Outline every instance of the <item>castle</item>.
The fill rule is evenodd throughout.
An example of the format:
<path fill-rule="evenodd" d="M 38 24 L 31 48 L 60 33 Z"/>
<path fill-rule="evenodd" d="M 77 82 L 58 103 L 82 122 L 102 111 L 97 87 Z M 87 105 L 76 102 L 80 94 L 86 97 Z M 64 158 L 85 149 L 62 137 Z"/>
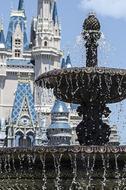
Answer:
<path fill-rule="evenodd" d="M 53 111 L 54 98 L 52 90 L 41 89 L 35 86 L 34 81 L 40 74 L 61 67 L 71 67 L 71 62 L 69 54 L 65 62 L 64 58 L 60 67 L 60 61 L 62 57 L 62 52 L 60 47 L 61 37 L 61 30 L 58 18 L 57 8 L 57 4 L 55 0 L 38 0 L 38 5 L 37 16 L 32 19 L 31 28 L 31 33 L 30 42 L 28 39 L 26 29 L 26 15 L 24 5 L 24 0 L 19 0 L 18 6 L 18 10 L 12 10 L 10 14 L 10 19 L 6 38 L 5 39 L 3 24 L 0 22 L 0 146 L 5 146 L 10 147 L 21 146 L 25 147 L 29 146 L 47 144 L 46 127 L 51 126 L 52 128 L 54 121 L 51 125 L 51 111 L 52 109 L 52 119 L 55 115 L 55 121 L 58 117 L 58 113 Z M 68 106 L 67 111 L 65 105 L 61 102 L 59 102 L 58 109 L 61 105 L 63 112 L 60 113 L 60 121 L 62 124 L 56 122 L 56 126 L 66 126 L 70 129 L 64 129 L 70 134 L 67 134 L 67 143 L 71 139 L 71 143 L 75 145 L 75 127 L 80 120 L 74 108 L 71 112 L 71 106 Z M 55 138 L 65 139 L 63 133 Z M 69 122 L 73 128 L 72 133 L 68 124 Z M 65 125 L 63 125 L 64 115 L 65 117 Z M 51 137 L 54 144 L 55 137 Z M 60 133 L 65 130 L 61 128 Z"/>

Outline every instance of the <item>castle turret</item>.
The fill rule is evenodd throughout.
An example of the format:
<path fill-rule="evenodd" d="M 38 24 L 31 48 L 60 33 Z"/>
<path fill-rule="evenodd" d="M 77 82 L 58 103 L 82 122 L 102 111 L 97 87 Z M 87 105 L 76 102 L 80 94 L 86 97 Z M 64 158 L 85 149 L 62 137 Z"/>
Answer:
<path fill-rule="evenodd" d="M 62 53 L 60 47 L 61 35 L 61 31 L 60 26 L 58 20 L 57 5 L 55 0 L 38 0 L 38 6 L 37 17 L 32 19 L 31 36 L 32 57 L 34 61 L 35 59 L 35 79 L 43 73 L 58 68 L 60 68 L 60 59 L 62 55 Z M 38 111 L 42 110 L 45 106 L 46 104 L 46 112 L 51 112 L 51 108 L 54 100 L 52 92 L 48 90 L 44 90 L 42 94 L 39 88 L 36 87 L 35 91 L 36 99 L 35 97 L 36 102 L 36 106 Z M 41 99 L 39 95 L 39 94 L 41 94 Z"/>
<path fill-rule="evenodd" d="M 62 60 L 61 66 L 62 70 L 64 68 L 71 68 L 72 66 L 70 55 L 69 53 L 66 58 L 66 61 L 64 57 Z"/>
<path fill-rule="evenodd" d="M 66 67 L 67 68 L 71 68 L 72 66 L 71 61 L 70 54 L 68 54 L 66 60 L 65 68 Z"/>
<path fill-rule="evenodd" d="M 66 65 L 65 59 L 66 58 L 62 58 L 61 69 L 65 68 L 65 63 Z"/>
<path fill-rule="evenodd" d="M 67 107 L 65 103 L 59 100 L 55 100 L 55 102 L 51 112 L 51 124 L 47 130 L 48 131 L 49 145 L 70 145 L 71 135 L 72 131 L 70 126 L 68 122 L 69 116 L 69 112 Z"/>
<path fill-rule="evenodd" d="M 10 56 L 8 57 L 14 57 L 18 58 L 24 57 L 26 58 L 31 56 L 30 52 L 26 52 L 29 50 L 29 45 L 27 37 L 26 28 L 26 24 L 27 20 L 26 18 L 24 6 L 24 2 L 23 0 L 19 0 L 18 9 L 16 10 L 12 10 L 10 16 L 10 20 L 7 34 L 6 43 L 6 48 L 9 53 L 10 51 Z"/>
<path fill-rule="evenodd" d="M 5 47 L 5 39 L 3 25 L 2 20 L 0 23 L 0 49 L 4 49 Z"/>
<path fill-rule="evenodd" d="M 37 18 L 34 18 L 32 22 L 32 27 L 31 31 L 33 35 L 34 33 L 34 39 L 33 36 L 31 40 L 32 48 L 33 48 L 32 51 L 33 58 L 35 59 L 35 77 L 37 77 L 41 74 L 52 69 L 60 67 L 59 62 L 60 64 L 61 52 L 60 47 L 61 33 L 60 26 L 58 21 L 58 17 L 56 1 L 52 0 L 38 0 L 38 7 Z"/>

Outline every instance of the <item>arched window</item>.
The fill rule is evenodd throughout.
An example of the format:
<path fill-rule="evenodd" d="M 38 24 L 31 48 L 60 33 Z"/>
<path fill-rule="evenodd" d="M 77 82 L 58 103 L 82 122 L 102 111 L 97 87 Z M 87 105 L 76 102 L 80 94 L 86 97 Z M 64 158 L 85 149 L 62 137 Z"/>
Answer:
<path fill-rule="evenodd" d="M 22 132 L 17 132 L 15 136 L 15 143 L 16 147 L 23 147 L 23 143 L 24 135 Z"/>
<path fill-rule="evenodd" d="M 28 147 L 32 147 L 34 144 L 35 138 L 33 133 L 31 132 L 30 131 L 27 135 L 26 140 L 26 146 Z"/>
<path fill-rule="evenodd" d="M 44 41 L 44 47 L 47 47 L 48 45 L 47 41 Z"/>

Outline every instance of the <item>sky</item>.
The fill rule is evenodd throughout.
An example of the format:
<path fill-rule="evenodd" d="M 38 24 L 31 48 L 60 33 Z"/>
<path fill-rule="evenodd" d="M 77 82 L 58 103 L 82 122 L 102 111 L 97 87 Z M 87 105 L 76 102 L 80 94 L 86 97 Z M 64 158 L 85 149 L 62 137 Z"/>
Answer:
<path fill-rule="evenodd" d="M 114 67 L 118 68 L 122 68 L 126 69 L 126 0 L 57 0 L 58 13 L 61 26 L 62 30 L 62 36 L 61 47 L 65 55 L 70 52 L 73 66 L 83 66 L 85 63 L 85 49 L 83 48 L 84 44 L 81 39 L 81 34 L 83 21 L 87 17 L 89 12 L 91 11 L 95 12 L 101 24 L 102 38 L 99 43 L 100 43 L 99 48 L 99 65 L 102 66 Z M 11 9 L 16 9 L 18 5 L 18 0 L 0 0 L 0 15 L 4 22 L 5 34 L 6 34 L 8 26 L 9 20 L 9 16 Z M 119 126 L 121 122 L 121 127 L 126 126 L 126 114 L 125 106 L 126 108 L 126 103 L 116 105 L 114 110 L 115 110 L 112 114 L 111 119 L 113 122 L 112 118 L 116 115 L 117 119 L 114 124 L 119 124 Z M 37 0 L 24 0 L 25 4 L 26 16 L 27 14 L 28 35 L 30 32 L 30 25 L 32 17 L 36 16 L 37 4 Z M 122 135 L 122 142 L 126 141 L 126 135 Z M 120 119 L 117 118 L 120 117 Z"/>
<path fill-rule="evenodd" d="M 122 68 L 126 68 L 125 59 L 126 61 L 126 52 L 125 54 L 126 48 L 126 0 L 57 0 L 59 20 L 61 24 L 62 32 L 62 37 L 61 46 L 66 55 L 70 51 L 72 60 L 74 66 L 80 66 L 84 65 L 85 57 L 84 59 L 85 49 L 81 47 L 84 47 L 82 40 L 80 40 L 80 33 L 81 35 L 83 21 L 90 11 L 94 11 L 99 19 L 101 24 L 101 31 L 103 32 L 102 39 L 100 42 L 99 53 L 99 65 L 102 66 L 117 67 Z M 0 3 L 0 15 L 2 19 L 3 17 L 4 22 L 5 34 L 6 34 L 8 26 L 9 16 L 11 9 L 16 9 L 18 5 L 18 0 L 2 0 Z M 26 14 L 27 15 L 28 35 L 30 32 L 30 25 L 32 17 L 36 16 L 37 4 L 37 0 L 24 0 L 25 4 Z"/>

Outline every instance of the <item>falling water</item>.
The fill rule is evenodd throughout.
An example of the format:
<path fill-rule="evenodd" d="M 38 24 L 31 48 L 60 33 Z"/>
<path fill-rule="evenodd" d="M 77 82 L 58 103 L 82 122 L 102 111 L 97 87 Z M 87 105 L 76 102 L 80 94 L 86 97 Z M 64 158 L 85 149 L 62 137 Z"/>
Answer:
<path fill-rule="evenodd" d="M 111 52 L 112 54 L 112 50 L 114 50 L 112 46 L 111 45 L 111 44 L 108 39 L 107 40 L 105 36 L 102 32 L 101 34 L 101 37 L 99 41 L 99 65 L 105 66 L 105 67 L 110 65 L 110 63 L 109 56 Z"/>
<path fill-rule="evenodd" d="M 117 190 L 120 190 L 121 183 L 120 178 L 121 175 L 119 171 L 118 164 L 118 160 L 119 154 L 116 155 L 115 153 L 115 175 L 117 186 Z"/>
<path fill-rule="evenodd" d="M 71 160 L 71 164 L 73 171 L 73 177 L 69 190 L 74 190 L 72 189 L 78 190 L 82 190 L 82 189 L 78 181 L 77 180 L 77 154 L 69 154 L 70 160 Z"/>
<path fill-rule="evenodd" d="M 47 182 L 46 169 L 45 161 L 46 157 L 46 154 L 42 154 L 44 155 L 40 155 L 40 159 L 42 164 L 42 177 L 43 181 L 42 190 L 46 190 L 48 188 L 46 186 Z"/>
<path fill-rule="evenodd" d="M 56 190 L 62 190 L 61 182 L 60 175 L 61 171 L 60 170 L 60 165 L 62 157 L 62 154 L 56 155 L 53 154 L 54 164 L 56 176 L 55 182 L 55 186 Z"/>
<path fill-rule="evenodd" d="M 103 167 L 103 175 L 102 179 L 103 177 L 102 186 L 102 190 L 104 190 L 106 186 L 106 173 L 107 171 L 105 158 L 103 154 L 100 156 L 102 157 Z"/>

